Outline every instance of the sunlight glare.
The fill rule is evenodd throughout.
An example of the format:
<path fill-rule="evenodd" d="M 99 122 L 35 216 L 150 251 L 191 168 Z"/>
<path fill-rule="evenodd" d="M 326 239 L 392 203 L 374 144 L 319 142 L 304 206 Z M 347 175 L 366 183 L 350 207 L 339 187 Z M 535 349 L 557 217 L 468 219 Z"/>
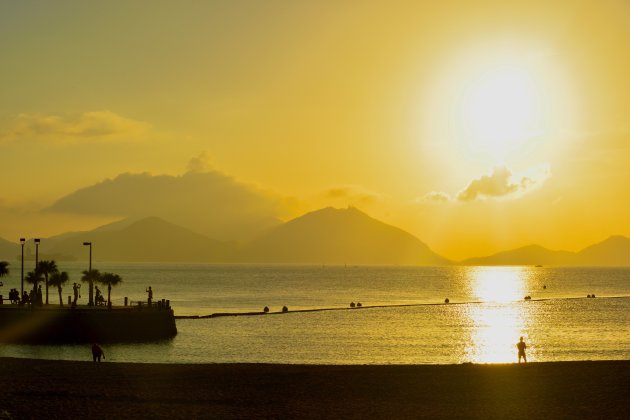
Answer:
<path fill-rule="evenodd" d="M 476 363 L 503 363 L 515 361 L 516 351 L 515 345 L 520 336 L 525 336 L 527 312 L 526 308 L 512 303 L 523 299 L 526 288 L 527 270 L 522 267 L 473 267 L 469 272 L 472 296 L 484 302 L 483 304 L 471 305 L 467 312 L 468 317 L 471 324 L 471 335 L 469 344 L 466 349 L 465 360 Z"/>
<path fill-rule="evenodd" d="M 509 363 L 517 361 L 517 354 L 515 345 L 520 336 L 524 336 L 527 343 L 525 314 L 522 308 L 513 304 L 497 303 L 474 305 L 468 313 L 473 326 L 469 344 L 464 355 L 465 361 L 477 363 Z M 532 361 L 531 352 L 527 358 Z"/>
<path fill-rule="evenodd" d="M 508 302 L 522 299 L 524 296 L 524 282 L 525 271 L 519 267 L 478 267 L 471 270 L 471 277 L 472 296 L 483 301 L 490 302 Z"/>
<path fill-rule="evenodd" d="M 503 66 L 486 71 L 471 80 L 463 91 L 457 117 L 460 134 L 465 140 L 469 149 L 492 156 L 496 161 L 502 161 L 520 150 L 529 139 L 536 136 L 540 130 L 541 112 L 539 89 L 532 77 L 523 69 L 513 66 Z"/>

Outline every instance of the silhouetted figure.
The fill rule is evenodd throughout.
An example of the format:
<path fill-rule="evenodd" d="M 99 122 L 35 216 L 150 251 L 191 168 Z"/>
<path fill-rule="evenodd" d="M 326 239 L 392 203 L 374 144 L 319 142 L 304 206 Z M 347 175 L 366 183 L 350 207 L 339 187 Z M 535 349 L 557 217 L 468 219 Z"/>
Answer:
<path fill-rule="evenodd" d="M 263 313 L 268 313 L 269 311 L 269 307 L 267 306 L 265 306 L 263 310 L 265 312 Z"/>
<path fill-rule="evenodd" d="M 11 289 L 9 293 L 9 299 L 12 304 L 14 304 L 18 303 L 19 299 L 19 291 L 18 293 L 17 289 Z"/>
<path fill-rule="evenodd" d="M 93 360 L 94 362 L 98 361 L 99 363 L 101 360 L 101 356 L 104 360 L 105 358 L 104 352 L 103 350 L 98 344 L 94 343 L 92 346 L 92 350 Z"/>
<path fill-rule="evenodd" d="M 359 302 L 355 305 L 358 307 L 362 307 L 362 303 Z"/>
<path fill-rule="evenodd" d="M 147 290 L 146 288 L 146 292 L 148 293 L 148 306 L 151 306 L 153 298 L 153 292 L 151 286 L 149 286 Z"/>
<path fill-rule="evenodd" d="M 287 306 L 283 306 L 282 311 L 284 313 L 288 312 L 288 308 Z"/>
<path fill-rule="evenodd" d="M 41 285 L 39 285 L 37 291 L 36 298 L 38 307 L 39 306 L 43 306 L 43 298 Z"/>
<path fill-rule="evenodd" d="M 79 297 L 79 286 L 77 283 L 73 283 L 73 301 L 72 306 L 76 306 L 77 305 L 77 301 Z"/>
<path fill-rule="evenodd" d="M 351 302 L 350 305 L 351 308 L 355 308 L 355 306 L 356 306 L 354 302 Z"/>
<path fill-rule="evenodd" d="M 444 301 L 444 303 L 448 304 L 449 303 L 450 303 L 449 297 L 448 299 L 447 297 Z"/>
<path fill-rule="evenodd" d="M 104 305 L 105 301 L 104 297 L 103 297 L 102 293 L 98 287 L 97 285 L 95 288 L 95 301 L 96 305 Z"/>
<path fill-rule="evenodd" d="M 587 298 L 591 298 L 591 295 L 589 294 L 588 293 Z"/>
<path fill-rule="evenodd" d="M 518 363 L 521 363 L 521 358 L 523 358 L 524 362 L 527 363 L 527 360 L 525 351 L 527 347 L 522 336 L 521 336 L 519 341 L 516 345 L 516 346 L 518 350 Z"/>
<path fill-rule="evenodd" d="M 27 291 L 23 291 L 22 298 L 22 304 L 29 304 L 30 302 L 29 293 L 28 295 Z"/>

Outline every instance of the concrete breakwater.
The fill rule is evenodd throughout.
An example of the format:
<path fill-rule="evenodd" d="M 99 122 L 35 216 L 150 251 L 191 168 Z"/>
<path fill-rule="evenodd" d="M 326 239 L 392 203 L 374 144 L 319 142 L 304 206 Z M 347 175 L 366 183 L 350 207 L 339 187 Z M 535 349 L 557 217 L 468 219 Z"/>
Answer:
<path fill-rule="evenodd" d="M 429 306 L 439 306 L 448 305 L 452 306 L 461 305 L 475 305 L 487 303 L 493 303 L 476 300 L 457 302 L 451 302 L 448 298 L 441 302 L 414 303 L 392 304 L 384 304 L 336 307 L 327 307 L 304 309 L 294 309 L 290 310 L 286 307 L 279 311 L 261 311 L 239 312 L 221 312 L 204 315 L 183 315 L 175 316 L 175 319 L 202 319 L 226 317 L 257 316 L 263 316 L 316 312 L 341 311 L 356 311 L 369 309 L 388 308 L 399 308 Z M 566 297 L 544 298 L 533 299 L 529 296 L 522 300 L 508 301 L 513 303 L 518 302 L 541 302 L 555 300 L 579 300 L 583 299 L 594 298 L 595 295 L 590 295 L 586 297 Z M 603 297 L 600 299 L 621 299 L 629 297 L 621 294 L 620 296 L 609 296 Z"/>
<path fill-rule="evenodd" d="M 177 332 L 173 310 L 169 307 L 114 307 L 110 309 L 99 307 L 20 307 L 11 305 L 0 307 L 0 342 L 11 343 L 36 344 L 87 343 L 144 342 L 172 338 Z"/>

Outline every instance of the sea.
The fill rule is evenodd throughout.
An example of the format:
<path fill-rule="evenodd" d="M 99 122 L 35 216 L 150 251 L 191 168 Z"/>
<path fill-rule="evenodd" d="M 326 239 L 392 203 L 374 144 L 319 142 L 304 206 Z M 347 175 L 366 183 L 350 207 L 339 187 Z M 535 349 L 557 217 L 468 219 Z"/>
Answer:
<path fill-rule="evenodd" d="M 124 281 L 112 290 L 113 305 L 122 305 L 126 296 L 130 302 L 146 301 L 148 286 L 152 287 L 155 299 L 168 299 L 176 316 L 205 316 L 210 314 L 260 312 L 267 305 L 269 314 L 252 316 L 231 316 L 176 320 L 178 334 L 171 340 L 138 344 L 105 344 L 104 348 L 107 362 L 171 363 L 381 364 L 513 363 L 517 361 L 516 344 L 521 336 L 527 344 L 528 362 L 592 360 L 630 360 L 630 268 L 583 268 L 518 266 L 496 267 L 468 267 L 244 265 L 144 263 L 95 263 L 93 269 L 119 274 Z M 0 357 L 70 360 L 91 360 L 90 347 L 85 345 L 18 345 L 0 344 Z M 72 282 L 79 282 L 86 262 L 58 262 L 59 269 L 70 274 L 70 282 L 64 289 L 64 302 L 72 292 Z M 12 263 L 0 292 L 6 297 L 11 288 L 20 289 L 20 265 Z M 79 304 L 87 303 L 87 285 L 83 285 Z M 50 289 L 50 303 L 58 303 L 58 291 Z M 281 312 L 284 305 L 289 312 Z"/>

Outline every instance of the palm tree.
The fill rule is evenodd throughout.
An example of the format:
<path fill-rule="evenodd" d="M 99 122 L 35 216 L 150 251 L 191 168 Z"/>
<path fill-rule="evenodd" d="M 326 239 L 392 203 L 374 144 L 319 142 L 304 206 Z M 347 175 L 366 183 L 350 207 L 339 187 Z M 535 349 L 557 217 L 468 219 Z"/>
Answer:
<path fill-rule="evenodd" d="M 5 276 L 9 274 L 9 268 L 8 270 L 9 263 L 5 261 L 0 261 L 0 278 Z M 2 285 L 1 281 L 0 283 L 0 287 Z"/>
<path fill-rule="evenodd" d="M 112 306 L 111 305 L 111 290 L 112 286 L 115 286 L 121 282 L 122 282 L 122 278 L 118 275 L 113 273 L 103 272 L 100 277 L 100 283 L 108 286 L 108 307 Z"/>
<path fill-rule="evenodd" d="M 46 294 L 45 301 L 46 305 L 50 304 L 49 303 L 49 288 L 48 290 L 49 283 L 48 279 L 50 274 L 51 275 L 59 271 L 54 260 L 43 260 L 38 262 L 37 269 L 38 272 L 45 277 L 45 296 Z"/>
<path fill-rule="evenodd" d="M 56 286 L 58 291 L 59 297 L 60 306 L 64 307 L 63 306 L 62 289 L 62 285 L 69 281 L 69 277 L 68 273 L 64 271 L 65 272 L 56 272 L 51 275 L 49 282 L 50 286 Z"/>
<path fill-rule="evenodd" d="M 9 263 L 5 261 L 0 261 L 0 277 L 2 277 L 9 274 L 9 268 L 8 270 Z"/>
<path fill-rule="evenodd" d="M 82 282 L 88 282 L 89 286 L 89 298 L 88 305 L 93 307 L 94 303 L 93 290 L 94 283 L 99 281 L 101 275 L 98 270 L 90 270 L 92 271 L 84 270 L 81 279 Z"/>

